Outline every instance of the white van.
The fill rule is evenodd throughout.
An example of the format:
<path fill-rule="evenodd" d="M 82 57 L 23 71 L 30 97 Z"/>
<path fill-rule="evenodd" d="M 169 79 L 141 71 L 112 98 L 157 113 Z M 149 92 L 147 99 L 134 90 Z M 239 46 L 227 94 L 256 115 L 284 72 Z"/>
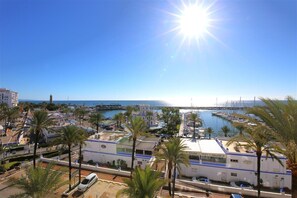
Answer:
<path fill-rule="evenodd" d="M 78 187 L 78 191 L 83 192 L 85 191 L 91 186 L 98 180 L 98 176 L 94 173 L 89 174 L 81 183 L 80 183 Z"/>

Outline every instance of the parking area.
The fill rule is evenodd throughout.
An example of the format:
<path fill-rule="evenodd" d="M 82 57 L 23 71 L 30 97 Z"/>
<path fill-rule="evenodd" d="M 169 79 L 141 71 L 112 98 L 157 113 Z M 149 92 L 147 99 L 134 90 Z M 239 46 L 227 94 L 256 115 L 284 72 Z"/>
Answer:
<path fill-rule="evenodd" d="M 77 197 L 75 198 L 81 197 L 108 198 L 112 197 L 116 197 L 117 192 L 122 189 L 125 188 L 125 185 L 120 183 L 103 180 L 100 180 L 99 178 L 99 180 L 83 193 L 76 191 L 72 194 L 72 197 Z M 122 195 L 121 197 L 123 197 Z"/>

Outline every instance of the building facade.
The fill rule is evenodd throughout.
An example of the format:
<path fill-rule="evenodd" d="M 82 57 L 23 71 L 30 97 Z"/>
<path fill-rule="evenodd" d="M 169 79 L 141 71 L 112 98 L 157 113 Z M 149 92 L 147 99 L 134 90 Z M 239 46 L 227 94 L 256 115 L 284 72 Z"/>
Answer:
<path fill-rule="evenodd" d="M 1 103 L 5 103 L 10 107 L 14 107 L 18 105 L 18 93 L 13 91 L 8 90 L 4 88 L 0 88 L 0 105 Z"/>
<path fill-rule="evenodd" d="M 247 151 L 243 148 L 234 150 L 235 145 L 226 146 L 227 141 L 223 141 L 216 139 L 201 139 L 194 142 L 188 139 L 184 139 L 184 143 L 188 146 L 186 151 L 189 155 L 190 161 L 190 166 L 186 167 L 182 165 L 181 174 L 188 177 L 195 177 L 204 176 L 209 178 L 210 180 L 223 182 L 242 181 L 246 181 L 253 185 L 257 186 L 257 158 L 255 153 L 251 151 Z M 266 154 L 263 154 L 261 161 L 261 178 L 263 181 L 263 186 L 267 187 L 280 189 L 285 187 L 291 189 L 291 171 L 286 169 L 286 159 L 283 155 L 278 155 L 279 160 L 282 162 L 283 166 L 276 160 L 269 157 L 266 158 Z"/>
<path fill-rule="evenodd" d="M 131 167 L 132 147 L 132 140 L 129 140 L 129 136 L 127 133 L 115 132 L 103 132 L 94 135 L 84 142 L 86 143 L 83 149 L 83 161 L 87 162 L 91 160 L 96 163 L 103 164 L 109 164 L 114 166 L 127 167 Z M 155 138 L 139 137 L 136 143 L 135 160 L 134 165 L 143 168 L 148 164 L 154 161 L 153 150 L 154 152 L 155 147 L 159 144 L 160 140 L 159 138 Z"/>

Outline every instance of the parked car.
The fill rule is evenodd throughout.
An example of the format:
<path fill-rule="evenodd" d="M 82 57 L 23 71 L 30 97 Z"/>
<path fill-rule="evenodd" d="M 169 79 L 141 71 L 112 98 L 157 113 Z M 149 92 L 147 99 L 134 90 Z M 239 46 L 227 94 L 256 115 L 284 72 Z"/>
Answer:
<path fill-rule="evenodd" d="M 242 188 L 253 189 L 252 185 L 249 183 L 245 181 L 232 181 L 234 182 L 230 182 L 230 185 L 234 187 Z"/>
<path fill-rule="evenodd" d="M 207 183 L 211 183 L 209 179 L 208 178 L 208 177 L 201 176 L 199 177 L 195 178 L 197 177 L 193 177 L 193 179 L 191 180 L 196 181 Z"/>
<path fill-rule="evenodd" d="M 232 194 L 231 193 L 230 198 L 244 198 L 239 194 Z"/>
<path fill-rule="evenodd" d="M 80 183 L 78 187 L 78 191 L 83 192 L 85 191 L 91 186 L 98 180 L 98 176 L 94 173 L 89 174 L 81 183 Z"/>

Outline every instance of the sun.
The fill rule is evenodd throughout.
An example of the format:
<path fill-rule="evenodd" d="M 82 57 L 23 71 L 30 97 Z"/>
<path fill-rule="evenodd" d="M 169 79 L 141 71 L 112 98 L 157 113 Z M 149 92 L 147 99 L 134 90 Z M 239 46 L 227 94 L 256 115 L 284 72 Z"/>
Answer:
<path fill-rule="evenodd" d="M 209 15 L 207 8 L 204 8 L 200 5 L 191 5 L 184 8 L 178 18 L 178 28 L 181 34 L 183 34 L 186 38 L 191 39 L 195 38 L 196 39 L 200 39 L 208 33 L 208 29 L 210 25 L 210 20 Z"/>

